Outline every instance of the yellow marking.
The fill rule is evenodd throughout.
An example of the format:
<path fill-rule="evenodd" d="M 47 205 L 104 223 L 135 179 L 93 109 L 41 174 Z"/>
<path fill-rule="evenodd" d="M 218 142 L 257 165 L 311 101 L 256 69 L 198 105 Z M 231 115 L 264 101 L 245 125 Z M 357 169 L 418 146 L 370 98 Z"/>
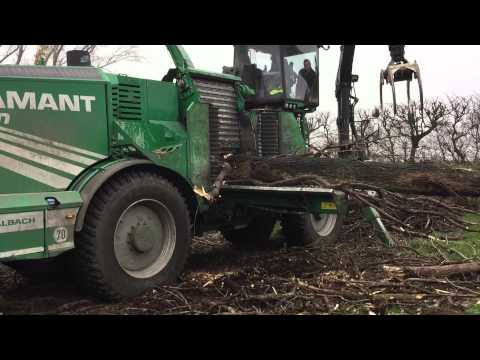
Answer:
<path fill-rule="evenodd" d="M 321 205 L 321 209 L 324 210 L 336 210 L 337 208 L 335 203 L 331 202 L 322 202 Z"/>

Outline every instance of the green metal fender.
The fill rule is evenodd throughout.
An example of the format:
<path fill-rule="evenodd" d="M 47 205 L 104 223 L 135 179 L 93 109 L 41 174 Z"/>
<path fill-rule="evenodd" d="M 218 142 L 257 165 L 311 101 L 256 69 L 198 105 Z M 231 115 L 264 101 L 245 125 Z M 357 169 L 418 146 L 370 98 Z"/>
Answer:
<path fill-rule="evenodd" d="M 77 216 L 77 220 L 75 226 L 75 231 L 80 231 L 82 230 L 87 210 L 92 199 L 97 191 L 107 180 L 120 171 L 133 166 L 140 165 L 152 164 L 151 160 L 143 159 L 132 159 L 128 160 L 116 160 L 101 164 L 92 168 L 78 180 L 73 184 L 72 189 L 79 192 L 83 201 L 83 204 Z"/>
<path fill-rule="evenodd" d="M 74 183 L 71 189 L 79 192 L 83 202 L 83 204 L 77 216 L 77 219 L 74 230 L 78 232 L 82 230 L 86 214 L 90 203 L 101 186 L 113 176 L 119 172 L 126 169 L 144 165 L 148 165 L 162 173 L 170 180 L 175 182 L 181 192 L 187 191 L 191 192 L 191 200 L 195 202 L 197 200 L 190 186 L 185 178 L 169 169 L 155 164 L 147 159 L 124 159 L 120 160 L 112 160 L 108 162 L 100 164 L 94 167 Z"/>

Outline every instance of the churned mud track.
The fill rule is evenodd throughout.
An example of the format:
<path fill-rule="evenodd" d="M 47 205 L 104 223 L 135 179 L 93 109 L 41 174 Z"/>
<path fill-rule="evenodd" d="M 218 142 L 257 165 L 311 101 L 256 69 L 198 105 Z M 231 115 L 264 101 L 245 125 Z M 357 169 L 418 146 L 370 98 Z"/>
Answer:
<path fill-rule="evenodd" d="M 319 249 L 285 248 L 272 251 L 240 252 L 224 242 L 219 234 L 211 234 L 196 240 L 186 269 L 181 280 L 176 284 L 155 289 L 136 299 L 114 304 L 106 304 L 85 296 L 71 281 L 36 282 L 23 278 L 12 270 L 2 266 L 0 270 L 0 311 L 4 314 L 343 314 L 461 314 L 470 306 L 480 301 L 480 276 L 476 274 L 465 274 L 443 279 L 424 279 L 399 277 L 384 268 L 399 266 L 439 265 L 439 261 L 434 258 L 421 256 L 413 251 L 399 248 L 386 249 L 382 244 L 366 236 L 346 239 L 336 245 Z"/>

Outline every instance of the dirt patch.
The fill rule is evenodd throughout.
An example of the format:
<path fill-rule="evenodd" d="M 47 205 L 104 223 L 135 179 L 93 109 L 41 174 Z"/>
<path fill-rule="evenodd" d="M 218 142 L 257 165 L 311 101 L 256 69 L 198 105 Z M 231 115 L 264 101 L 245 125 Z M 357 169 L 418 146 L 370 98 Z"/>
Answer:
<path fill-rule="evenodd" d="M 447 279 L 412 279 L 398 278 L 384 270 L 384 266 L 408 266 L 435 265 L 442 262 L 436 258 L 423 256 L 410 249 L 402 248 L 387 248 L 369 235 L 367 230 L 356 229 L 349 232 L 347 223 L 343 239 L 336 245 L 316 249 L 294 248 L 284 248 L 273 251 L 240 252 L 224 242 L 220 234 L 214 233 L 195 239 L 192 254 L 182 277 L 177 284 L 156 288 L 137 298 L 116 304 L 106 304 L 85 296 L 70 282 L 53 281 L 36 282 L 23 278 L 7 267 L 0 267 L 0 312 L 4 314 L 460 314 L 480 300 L 480 274 L 467 274 Z"/>

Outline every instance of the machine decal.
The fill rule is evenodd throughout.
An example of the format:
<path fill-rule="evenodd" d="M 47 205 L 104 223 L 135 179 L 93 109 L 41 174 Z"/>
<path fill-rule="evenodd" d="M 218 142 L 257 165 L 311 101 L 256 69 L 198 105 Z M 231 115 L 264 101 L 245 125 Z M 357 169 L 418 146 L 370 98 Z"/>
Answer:
<path fill-rule="evenodd" d="M 0 215 L 0 233 L 5 233 L 26 231 L 31 230 L 43 229 L 43 219 L 44 215 L 42 211 L 32 212 L 10 214 L 6 214 Z"/>
<path fill-rule="evenodd" d="M 10 122 L 10 114 L 8 113 L 0 113 L 0 124 L 2 123 L 6 125 L 8 125 Z"/>
<path fill-rule="evenodd" d="M 321 205 L 321 209 L 324 210 L 337 210 L 336 204 L 333 202 L 322 202 Z"/>
<path fill-rule="evenodd" d="M 59 251 L 65 251 L 74 248 L 74 228 L 79 208 L 66 208 L 68 209 L 47 210 L 46 215 L 46 229 L 48 229 L 47 233 L 51 232 L 51 237 L 54 243 L 47 245 L 47 249 L 52 252 Z M 50 244 L 50 241 L 46 242 Z"/>
<path fill-rule="evenodd" d="M 41 143 L 67 150 L 87 156 L 97 160 L 105 159 L 106 156 L 80 148 L 65 144 L 53 141 L 46 139 L 33 135 L 8 128 L 0 126 L 0 131 L 15 135 Z"/>
<path fill-rule="evenodd" d="M 67 159 L 73 161 L 77 163 L 83 164 L 88 166 L 93 164 L 97 161 L 84 156 L 73 153 L 57 148 L 47 145 L 42 144 L 16 136 L 1 132 L 0 128 L 0 140 L 5 140 L 11 143 L 14 143 L 22 146 L 23 147 L 27 147 L 31 149 L 41 151 L 59 157 Z"/>
<path fill-rule="evenodd" d="M 44 247 L 36 247 L 34 248 L 23 249 L 17 250 L 4 252 L 0 252 L 0 258 L 4 259 L 5 258 L 10 258 L 25 255 L 38 253 L 44 251 Z"/>
<path fill-rule="evenodd" d="M 183 146 L 183 144 L 180 144 L 176 145 L 163 147 L 153 151 L 153 153 L 154 153 L 159 156 L 165 155 L 173 152 L 179 149 Z"/>
<path fill-rule="evenodd" d="M 84 167 L 77 166 L 48 156 L 42 155 L 38 153 L 0 141 L 0 151 L 23 158 L 39 164 L 47 166 L 72 175 L 77 175 L 85 169 Z"/>
<path fill-rule="evenodd" d="M 8 109 L 12 110 L 16 109 L 21 110 L 35 110 L 42 111 L 48 109 L 54 111 L 69 111 L 78 112 L 83 111 L 88 112 L 92 112 L 92 103 L 96 100 L 96 96 L 75 95 L 71 96 L 63 94 L 60 94 L 56 96 L 50 93 L 37 94 L 34 92 L 24 92 L 22 98 L 17 91 L 6 91 L 6 95 L 2 96 L 0 93 L 0 109 Z"/>
<path fill-rule="evenodd" d="M 4 168 L 8 170 L 29 178 L 57 189 L 64 189 L 68 187 L 72 180 L 68 178 L 55 174 L 23 162 L 4 155 L 0 154 L 0 167 Z"/>
<path fill-rule="evenodd" d="M 54 241 L 57 243 L 64 243 L 68 241 L 69 236 L 68 229 L 65 227 L 58 227 L 54 229 L 53 234 Z"/>

